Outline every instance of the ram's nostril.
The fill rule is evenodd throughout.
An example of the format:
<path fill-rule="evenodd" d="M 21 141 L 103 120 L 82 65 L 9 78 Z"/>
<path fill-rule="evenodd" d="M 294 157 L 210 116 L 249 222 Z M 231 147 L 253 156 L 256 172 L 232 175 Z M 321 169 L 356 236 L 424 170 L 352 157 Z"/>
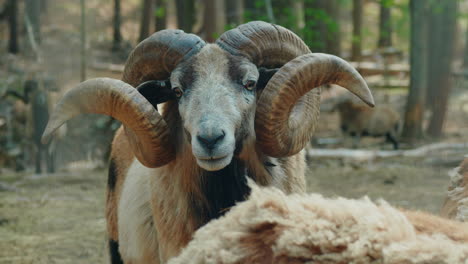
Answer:
<path fill-rule="evenodd" d="M 203 146 L 211 150 L 212 149 L 215 147 L 216 143 L 217 143 L 222 140 L 225 136 L 225 132 L 222 130 L 220 130 L 219 133 L 207 135 L 205 134 L 201 134 L 197 135 L 197 139 L 200 143 Z"/>

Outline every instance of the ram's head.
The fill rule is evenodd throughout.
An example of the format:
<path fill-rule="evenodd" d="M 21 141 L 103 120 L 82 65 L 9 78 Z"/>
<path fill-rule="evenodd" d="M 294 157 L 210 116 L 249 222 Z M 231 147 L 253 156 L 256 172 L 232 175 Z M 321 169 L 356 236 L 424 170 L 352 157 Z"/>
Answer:
<path fill-rule="evenodd" d="M 332 83 L 343 86 L 369 104 L 373 106 L 373 98 L 363 79 L 348 63 L 337 57 L 331 55 L 312 53 L 300 38 L 290 31 L 280 26 L 257 21 L 248 23 L 226 32 L 213 44 L 207 44 L 197 36 L 177 30 L 164 30 L 156 33 L 139 44 L 132 53 L 126 63 L 122 81 L 104 78 L 89 80 L 68 92 L 57 106 L 44 135 L 46 142 L 53 131 L 71 117 L 84 112 L 106 114 L 114 117 L 122 122 L 134 153 L 141 163 L 149 167 L 158 167 L 168 164 L 183 150 L 181 146 L 189 144 L 200 167 L 210 171 L 222 169 L 230 163 L 232 158 L 246 140 L 255 141 L 258 151 L 269 157 L 284 157 L 296 154 L 303 149 L 312 135 L 319 116 L 319 90 L 313 88 Z M 163 102 L 169 102 L 162 116 L 158 113 L 155 106 Z"/>

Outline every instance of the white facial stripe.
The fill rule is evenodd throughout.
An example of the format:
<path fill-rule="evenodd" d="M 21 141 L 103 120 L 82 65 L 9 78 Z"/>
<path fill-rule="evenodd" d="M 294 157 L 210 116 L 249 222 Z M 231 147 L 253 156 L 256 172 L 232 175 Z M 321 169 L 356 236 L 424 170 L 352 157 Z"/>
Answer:
<path fill-rule="evenodd" d="M 255 66 L 245 59 L 237 58 L 233 60 L 227 52 L 214 45 L 207 45 L 184 66 L 194 68 L 177 71 L 170 78 L 175 83 L 181 83 L 179 78 L 184 78 L 183 73 L 193 72 L 193 77 L 186 79 L 193 79 L 180 101 L 179 110 L 183 121 L 184 127 L 191 135 L 192 151 L 200 166 L 208 170 L 218 170 L 229 164 L 230 160 L 235 149 L 236 137 L 239 131 L 243 131 L 242 138 L 249 131 L 253 132 L 253 123 L 255 111 L 255 92 L 245 89 L 241 83 L 247 80 L 258 80 L 258 72 Z M 218 163 L 209 160 L 220 158 Z M 232 64 L 241 69 L 237 70 Z"/>

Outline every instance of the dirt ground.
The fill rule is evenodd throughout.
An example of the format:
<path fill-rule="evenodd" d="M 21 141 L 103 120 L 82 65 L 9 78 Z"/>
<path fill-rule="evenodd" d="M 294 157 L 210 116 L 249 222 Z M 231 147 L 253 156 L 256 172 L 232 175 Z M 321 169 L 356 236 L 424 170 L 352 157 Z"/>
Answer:
<path fill-rule="evenodd" d="M 5 173 L 0 175 L 0 264 L 47 263 L 107 263 L 107 253 L 104 212 L 106 171 L 76 170 L 72 172 L 64 172 L 48 175 L 12 174 Z M 367 195 L 373 200 L 384 199 L 396 206 L 433 212 L 437 213 L 441 205 L 448 183 L 447 172 L 452 168 L 443 166 L 433 166 L 420 159 L 393 159 L 364 163 L 340 160 L 321 159 L 309 161 L 307 176 L 309 191 L 322 193 L 326 196 L 342 196 L 352 198 L 357 198 Z"/>

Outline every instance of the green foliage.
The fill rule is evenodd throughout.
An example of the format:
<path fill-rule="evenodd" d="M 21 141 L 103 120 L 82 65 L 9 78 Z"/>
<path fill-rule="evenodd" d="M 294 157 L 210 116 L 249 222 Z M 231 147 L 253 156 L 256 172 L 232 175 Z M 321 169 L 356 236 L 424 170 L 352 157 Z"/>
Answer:
<path fill-rule="evenodd" d="M 159 7 L 157 7 L 154 12 L 154 16 L 158 18 L 161 18 L 165 16 L 166 12 L 165 7 L 163 6 Z"/>
<path fill-rule="evenodd" d="M 380 0 L 380 2 L 379 0 L 380 4 L 387 8 L 388 8 L 392 7 L 396 5 L 396 1 L 394 0 Z"/>

